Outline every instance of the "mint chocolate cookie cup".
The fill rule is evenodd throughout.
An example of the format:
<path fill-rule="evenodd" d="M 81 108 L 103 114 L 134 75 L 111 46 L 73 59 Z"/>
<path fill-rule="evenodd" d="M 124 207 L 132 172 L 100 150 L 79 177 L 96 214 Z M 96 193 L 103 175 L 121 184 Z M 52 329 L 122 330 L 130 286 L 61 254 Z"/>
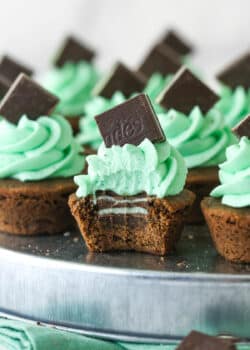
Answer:
<path fill-rule="evenodd" d="M 67 204 L 69 195 L 74 192 L 76 187 L 72 179 L 52 179 L 36 182 L 23 182 L 16 180 L 6 179 L 0 181 L 0 232 L 5 233 L 20 235 L 54 234 L 58 233 L 62 233 L 74 227 L 74 222 Z"/>
<path fill-rule="evenodd" d="M 91 252 L 102 252 L 116 250 L 129 250 L 141 252 L 145 252 L 157 255 L 166 255 L 175 249 L 176 245 L 180 238 L 184 223 L 184 220 L 193 202 L 195 197 L 193 193 L 187 190 L 183 190 L 179 195 L 167 197 L 161 199 L 143 194 L 132 196 L 119 196 L 110 191 L 97 193 L 96 198 L 91 195 L 84 198 L 77 198 L 75 194 L 70 195 L 69 204 L 72 214 L 75 218 L 88 248 Z"/>
<path fill-rule="evenodd" d="M 210 231 L 211 236 L 217 251 L 221 255 L 226 259 L 233 262 L 244 263 L 250 263 L 250 207 L 240 208 L 235 208 L 224 205 L 221 203 L 221 199 L 208 197 L 201 202 L 201 207 Z"/>

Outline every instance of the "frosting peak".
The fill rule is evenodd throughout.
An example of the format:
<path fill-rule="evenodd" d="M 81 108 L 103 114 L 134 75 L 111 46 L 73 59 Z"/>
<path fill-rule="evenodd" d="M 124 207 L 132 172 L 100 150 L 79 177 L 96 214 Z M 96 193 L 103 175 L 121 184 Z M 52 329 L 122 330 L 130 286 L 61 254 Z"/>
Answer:
<path fill-rule="evenodd" d="M 0 119 L 0 178 L 14 178 L 23 181 L 35 181 L 55 177 L 70 177 L 79 173 L 83 170 L 84 164 L 84 157 L 79 154 L 81 149 L 74 139 L 70 125 L 63 117 L 55 115 L 50 117 L 42 116 L 36 120 L 30 120 L 26 115 L 22 116 L 17 125 L 11 123 L 4 119 Z"/>
<path fill-rule="evenodd" d="M 250 111 L 250 92 L 245 90 L 243 87 L 239 86 L 234 90 L 229 89 L 231 88 L 225 87 L 223 88 L 221 94 L 221 99 L 217 102 L 216 107 L 221 113 L 224 118 L 224 123 L 231 128 L 240 122 Z"/>
<path fill-rule="evenodd" d="M 149 195 L 156 196 L 160 198 L 167 196 L 176 195 L 182 191 L 186 180 L 187 170 L 184 160 L 181 156 L 167 141 L 154 144 L 146 138 L 139 146 L 128 144 L 121 146 L 114 146 L 107 148 L 102 144 L 99 149 L 97 155 L 88 156 L 87 161 L 89 165 L 88 171 L 88 175 L 79 175 L 74 178 L 76 183 L 79 187 L 77 191 L 77 196 L 82 198 L 99 190 L 109 190 L 113 191 L 119 195 L 135 195 L 145 191 Z"/>
<path fill-rule="evenodd" d="M 222 115 L 215 109 L 211 109 L 206 116 L 203 115 L 199 107 L 194 107 L 188 116 L 173 109 L 165 113 L 158 114 L 158 117 L 165 134 L 170 144 L 172 144 L 181 154 L 184 158 L 188 168 L 212 166 L 217 165 L 225 159 L 225 150 L 227 146 L 234 142 L 235 138 L 228 127 L 222 127 Z"/>
<path fill-rule="evenodd" d="M 250 206 L 250 160 L 249 156 L 250 152 L 250 140 L 246 137 L 242 137 L 238 144 L 233 145 L 227 148 L 226 153 L 226 161 L 219 165 L 220 168 L 219 175 L 221 183 L 222 184 L 217 187 L 211 192 L 211 196 L 218 197 L 222 197 L 222 203 L 234 207 L 243 207 Z"/>
<path fill-rule="evenodd" d="M 48 72 L 40 81 L 43 86 L 60 98 L 60 102 L 56 109 L 57 112 L 65 116 L 75 116 L 82 115 L 84 110 L 84 106 L 91 96 L 91 92 L 97 81 L 98 75 L 94 67 L 91 63 L 83 61 L 77 62 L 79 63 L 68 62 L 60 68 L 55 67 Z"/>

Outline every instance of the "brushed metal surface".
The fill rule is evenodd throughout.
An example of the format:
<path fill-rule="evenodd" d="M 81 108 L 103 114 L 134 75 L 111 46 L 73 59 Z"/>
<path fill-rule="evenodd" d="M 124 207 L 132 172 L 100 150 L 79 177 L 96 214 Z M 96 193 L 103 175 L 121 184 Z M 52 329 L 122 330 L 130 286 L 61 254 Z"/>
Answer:
<path fill-rule="evenodd" d="M 61 236 L 43 236 L 34 238 L 0 235 L 0 313 L 68 328 L 88 334 L 114 339 L 164 342 L 182 338 L 193 328 L 215 335 L 226 334 L 250 341 L 250 265 L 240 265 L 228 263 L 218 256 L 213 248 L 205 226 L 187 228 L 175 254 L 166 258 L 136 253 L 93 254 L 87 252 L 82 239 L 78 233 L 67 233 Z"/>

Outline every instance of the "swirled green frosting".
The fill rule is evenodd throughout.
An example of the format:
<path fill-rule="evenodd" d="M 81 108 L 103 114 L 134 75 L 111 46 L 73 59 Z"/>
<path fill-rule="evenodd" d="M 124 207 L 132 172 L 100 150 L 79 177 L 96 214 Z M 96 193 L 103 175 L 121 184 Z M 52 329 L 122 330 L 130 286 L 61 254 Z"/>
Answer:
<path fill-rule="evenodd" d="M 238 144 L 233 145 L 227 148 L 226 153 L 226 161 L 219 165 L 220 169 L 219 176 L 221 184 L 217 187 L 211 192 L 211 196 L 216 197 L 222 197 L 222 203 L 229 206 L 236 207 L 245 207 L 250 206 L 250 140 L 246 137 L 242 137 Z"/>
<path fill-rule="evenodd" d="M 183 190 L 187 173 L 187 169 L 184 160 L 176 150 L 166 142 L 154 144 L 146 138 L 139 146 L 128 144 L 121 146 L 114 146 L 107 148 L 102 144 L 99 149 L 97 155 L 93 155 L 86 158 L 89 166 L 88 171 L 88 175 L 80 175 L 75 177 L 75 182 L 78 186 L 77 197 L 84 197 L 90 194 L 94 194 L 98 190 L 110 190 L 120 195 L 135 195 L 145 191 L 148 195 L 152 195 L 161 198 L 178 194 Z"/>
<path fill-rule="evenodd" d="M 231 128 L 240 122 L 246 115 L 250 113 L 250 91 L 246 91 L 243 87 L 239 86 L 234 90 L 229 89 L 231 88 L 226 87 L 222 88 L 221 97 L 215 106 L 219 110 L 223 116 L 225 125 L 229 126 Z"/>
<path fill-rule="evenodd" d="M 206 116 L 203 115 L 199 107 L 194 107 L 188 116 L 185 115 L 173 109 L 163 114 L 158 114 L 158 117 L 164 132 L 169 143 L 175 147 L 181 154 L 184 158 L 188 168 L 215 166 L 225 160 L 225 153 L 226 147 L 237 140 L 228 127 L 222 127 L 222 116 L 216 109 L 210 110 Z"/>
<path fill-rule="evenodd" d="M 102 113 L 112 108 L 126 100 L 125 96 L 120 92 L 115 92 L 111 99 L 107 99 L 101 96 L 97 96 L 92 98 L 89 102 L 87 102 L 84 108 L 84 118 L 81 118 L 79 125 L 80 130 L 76 138 L 79 143 L 83 145 L 87 145 L 96 151 L 102 142 L 102 138 L 101 136 L 94 117 L 97 115 Z"/>
<path fill-rule="evenodd" d="M 56 67 L 50 70 L 45 76 L 41 78 L 40 83 L 51 92 L 60 98 L 60 102 L 55 111 L 65 116 L 78 116 L 83 114 L 85 103 L 90 99 L 92 90 L 98 79 L 98 75 L 94 66 L 90 63 L 83 61 L 76 63 L 69 62 L 59 68 Z"/>
<path fill-rule="evenodd" d="M 38 181 L 43 179 L 59 177 L 70 177 L 79 173 L 83 170 L 85 160 L 83 156 L 79 154 L 81 148 L 78 143 L 74 140 L 71 128 L 69 124 L 63 117 L 55 115 L 50 117 L 42 116 L 35 120 L 30 120 L 26 115 L 22 116 L 17 125 L 13 124 L 2 118 L 0 122 L 0 178 L 14 178 L 23 181 Z"/>

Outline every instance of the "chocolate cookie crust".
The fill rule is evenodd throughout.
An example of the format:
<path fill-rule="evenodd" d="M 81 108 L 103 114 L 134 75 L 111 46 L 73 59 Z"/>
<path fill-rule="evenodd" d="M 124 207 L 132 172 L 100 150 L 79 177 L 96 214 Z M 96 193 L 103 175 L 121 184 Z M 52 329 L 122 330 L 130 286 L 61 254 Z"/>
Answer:
<path fill-rule="evenodd" d="M 73 227 L 74 222 L 67 204 L 68 196 L 75 191 L 76 187 L 72 179 L 52 179 L 36 182 L 21 182 L 17 180 L 5 179 L 7 180 L 0 180 L 0 232 L 21 235 L 54 234 L 63 232 Z"/>
<path fill-rule="evenodd" d="M 195 193 L 196 197 L 190 213 L 186 219 L 186 223 L 191 224 L 204 224 L 204 217 L 201 210 L 200 205 L 202 199 L 210 194 L 211 191 L 219 184 L 218 171 L 218 167 L 206 167 L 204 168 L 199 168 L 189 169 L 187 177 L 186 182 L 185 188 Z"/>
<path fill-rule="evenodd" d="M 239 262 L 250 263 L 250 207 L 242 208 L 234 208 L 222 204 L 220 199 L 211 197 L 206 197 L 201 203 L 202 210 L 208 224 L 211 236 L 217 250 L 225 259 L 235 262 Z"/>
<path fill-rule="evenodd" d="M 102 252 L 114 250 L 131 250 L 150 253 L 158 255 L 165 255 L 172 251 L 180 237 L 183 226 L 183 219 L 187 214 L 194 200 L 194 194 L 184 189 L 179 195 L 161 199 L 144 195 L 122 197 L 109 192 L 98 193 L 96 200 L 92 195 L 85 198 L 77 198 L 75 194 L 70 195 L 69 204 L 71 211 L 77 222 L 84 239 L 89 250 L 95 252 Z M 128 211 L 126 214 L 113 214 L 109 213 L 103 215 L 99 214 L 106 209 L 120 208 L 125 206 Z M 129 214 L 129 210 L 136 206 L 140 208 L 142 213 Z M 97 198 L 104 198 L 100 200 Z"/>

